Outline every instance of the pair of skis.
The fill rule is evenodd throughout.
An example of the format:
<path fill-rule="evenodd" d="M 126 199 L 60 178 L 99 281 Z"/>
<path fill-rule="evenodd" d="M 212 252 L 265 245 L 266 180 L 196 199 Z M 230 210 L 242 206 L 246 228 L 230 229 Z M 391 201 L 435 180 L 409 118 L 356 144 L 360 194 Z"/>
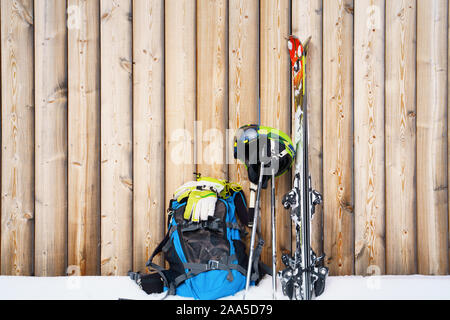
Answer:
<path fill-rule="evenodd" d="M 289 36 L 288 47 L 291 59 L 292 71 L 293 105 L 295 114 L 294 119 L 294 143 L 296 147 L 295 174 L 292 190 L 282 199 L 283 206 L 290 211 L 291 218 L 295 226 L 296 238 L 295 250 L 292 255 L 284 254 L 281 259 L 287 268 L 278 273 L 282 286 L 283 293 L 292 300 L 310 300 L 314 295 L 319 296 L 324 292 L 326 278 L 328 274 L 328 268 L 323 266 L 324 256 L 317 257 L 311 247 L 311 221 L 315 211 L 315 207 L 322 202 L 322 197 L 319 192 L 312 189 L 308 161 L 308 122 L 306 86 L 306 61 L 308 47 L 311 37 L 303 44 L 294 36 Z"/>
<path fill-rule="evenodd" d="M 326 278 L 328 274 L 328 268 L 323 266 L 324 256 L 317 257 L 311 247 L 311 221 L 315 211 L 315 207 L 322 202 L 322 197 L 319 192 L 312 189 L 308 161 L 308 134 L 306 82 L 306 65 L 307 51 L 310 38 L 303 44 L 294 36 L 289 36 L 288 45 L 292 67 L 292 79 L 294 115 L 294 143 L 296 147 L 295 170 L 295 175 L 293 183 L 293 189 L 283 198 L 282 203 L 285 208 L 290 210 L 290 215 L 295 227 L 296 244 L 292 255 L 284 254 L 281 259 L 287 268 L 277 274 L 276 269 L 276 260 L 275 193 L 275 175 L 272 170 L 271 183 L 272 187 L 271 198 L 272 254 L 273 296 L 275 300 L 276 286 L 276 275 L 281 281 L 283 293 L 292 300 L 310 300 L 314 296 L 319 296 L 324 292 Z M 244 295 L 244 299 L 249 288 L 251 271 L 254 263 L 256 233 L 260 234 L 260 199 L 264 173 L 264 168 L 270 165 L 274 160 L 274 153 L 271 149 L 271 156 L 266 163 L 260 162 L 259 181 L 256 191 L 256 199 L 251 238 L 246 288 Z M 263 149 L 263 154 L 267 153 Z M 263 245 L 259 243 L 259 248 Z"/>

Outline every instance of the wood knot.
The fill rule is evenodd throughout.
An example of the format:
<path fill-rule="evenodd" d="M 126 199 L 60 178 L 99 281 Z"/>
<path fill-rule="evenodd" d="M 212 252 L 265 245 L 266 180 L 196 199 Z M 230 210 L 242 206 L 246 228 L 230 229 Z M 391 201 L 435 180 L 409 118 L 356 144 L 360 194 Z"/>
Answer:
<path fill-rule="evenodd" d="M 346 4 L 345 7 L 345 11 L 348 13 L 353 15 L 354 13 L 354 7 L 349 4 Z"/>

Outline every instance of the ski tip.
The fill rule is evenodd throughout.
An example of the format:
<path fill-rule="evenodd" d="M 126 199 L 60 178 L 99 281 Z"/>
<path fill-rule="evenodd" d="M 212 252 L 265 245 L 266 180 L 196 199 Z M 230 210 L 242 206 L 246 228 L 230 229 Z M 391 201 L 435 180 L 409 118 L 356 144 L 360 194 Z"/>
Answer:
<path fill-rule="evenodd" d="M 305 52 L 309 51 L 308 50 L 308 48 L 312 38 L 312 36 L 309 36 L 306 41 L 305 41 L 303 45 Z"/>
<path fill-rule="evenodd" d="M 288 43 L 289 50 L 292 50 L 292 47 L 295 47 L 294 43 L 300 43 L 302 46 L 305 52 L 307 52 L 307 50 L 312 38 L 312 36 L 310 36 L 302 43 L 297 36 L 293 35 L 289 35 L 289 37 L 285 39 L 289 42 Z"/>

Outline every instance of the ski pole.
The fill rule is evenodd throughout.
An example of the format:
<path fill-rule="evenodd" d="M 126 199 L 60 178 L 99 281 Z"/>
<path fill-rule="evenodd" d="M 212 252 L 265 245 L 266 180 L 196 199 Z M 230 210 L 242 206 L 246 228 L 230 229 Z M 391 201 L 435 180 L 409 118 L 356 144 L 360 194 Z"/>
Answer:
<path fill-rule="evenodd" d="M 271 209 L 272 231 L 272 282 L 273 300 L 276 300 L 276 261 L 277 257 L 276 250 L 276 228 L 275 205 L 275 173 L 274 168 L 272 168 L 271 195 Z"/>
<path fill-rule="evenodd" d="M 258 227 L 258 221 L 260 213 L 260 199 L 264 173 L 264 162 L 261 162 L 260 172 L 257 191 L 255 210 L 253 221 L 251 241 L 250 245 L 249 260 L 247 270 L 247 274 L 245 291 L 243 297 L 244 301 L 246 299 L 246 295 L 248 291 L 250 283 L 251 274 L 253 261 L 254 249 L 255 240 L 256 236 L 256 231 Z"/>
<path fill-rule="evenodd" d="M 275 206 L 276 202 L 275 195 L 275 164 L 277 160 L 275 154 L 275 145 L 273 142 L 271 145 L 271 206 L 272 234 L 272 288 L 273 300 L 276 300 L 276 264 L 277 258 L 276 249 L 276 225 Z"/>

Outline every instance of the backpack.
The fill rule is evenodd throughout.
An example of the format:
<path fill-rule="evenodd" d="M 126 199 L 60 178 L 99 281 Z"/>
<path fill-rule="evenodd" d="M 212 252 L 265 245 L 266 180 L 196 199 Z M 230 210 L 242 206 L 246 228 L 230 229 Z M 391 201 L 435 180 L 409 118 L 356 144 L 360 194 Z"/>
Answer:
<path fill-rule="evenodd" d="M 147 275 L 130 272 L 130 277 L 134 280 L 148 293 L 152 293 L 165 291 L 169 295 L 176 295 L 193 298 L 199 300 L 213 300 L 232 295 L 245 288 L 248 262 L 248 257 L 245 252 L 246 248 L 242 238 L 246 234 L 243 226 L 250 223 L 244 194 L 240 185 L 211 178 L 203 178 L 198 175 L 197 180 L 186 184 L 177 189 L 169 205 L 168 214 L 168 231 L 161 243 L 156 248 L 147 263 L 148 268 L 157 272 Z M 258 282 L 266 270 L 259 262 L 259 258 L 264 242 L 259 234 L 260 241 L 255 251 L 254 261 L 250 280 L 252 284 Z M 160 253 L 164 253 L 164 257 L 170 266 L 168 270 L 154 263 L 152 259 Z"/>

